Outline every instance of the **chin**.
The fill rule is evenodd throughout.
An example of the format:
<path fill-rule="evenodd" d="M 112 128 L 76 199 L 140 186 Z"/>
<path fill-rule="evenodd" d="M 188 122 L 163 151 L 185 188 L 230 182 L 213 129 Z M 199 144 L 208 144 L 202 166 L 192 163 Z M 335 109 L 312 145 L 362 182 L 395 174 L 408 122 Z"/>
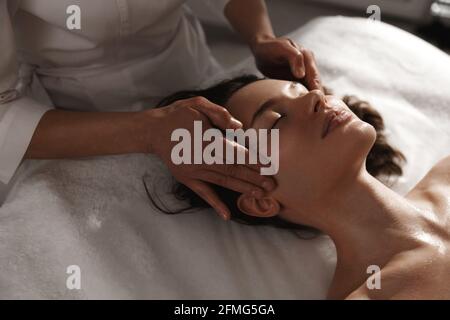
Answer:
<path fill-rule="evenodd" d="M 365 141 L 368 148 L 367 155 L 375 142 L 377 137 L 377 133 L 375 128 L 371 125 L 365 122 L 361 121 L 362 122 L 360 130 L 361 131 L 361 135 L 364 141 Z"/>
<path fill-rule="evenodd" d="M 360 144 L 364 145 L 368 145 L 370 149 L 375 142 L 377 135 L 376 131 L 374 127 L 368 123 L 361 120 L 357 119 L 348 124 L 347 128 L 344 128 L 345 132 L 344 132 L 346 136 L 352 140 L 356 140 Z"/>
<path fill-rule="evenodd" d="M 366 122 L 357 120 L 350 124 L 346 129 L 341 139 L 343 139 L 343 148 L 342 157 L 344 158 L 341 163 L 345 163 L 351 166 L 346 168 L 346 172 L 352 169 L 359 170 L 365 162 L 368 155 L 376 140 L 377 134 L 375 128 Z"/>

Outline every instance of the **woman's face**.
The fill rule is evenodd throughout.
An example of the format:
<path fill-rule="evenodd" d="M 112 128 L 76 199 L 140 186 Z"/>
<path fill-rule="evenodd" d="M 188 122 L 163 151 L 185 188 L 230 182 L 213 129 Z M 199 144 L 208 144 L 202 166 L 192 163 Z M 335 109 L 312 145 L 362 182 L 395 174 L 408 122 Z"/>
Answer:
<path fill-rule="evenodd" d="M 226 107 L 232 115 L 243 123 L 245 129 L 251 128 L 260 129 L 279 129 L 279 170 L 275 177 L 278 187 L 271 195 L 280 205 L 280 215 L 284 207 L 298 206 L 299 202 L 306 208 L 310 208 L 320 201 L 341 184 L 345 182 L 346 177 L 356 174 L 364 167 L 367 155 L 376 139 L 376 133 L 373 127 L 362 121 L 352 113 L 343 101 L 333 96 L 325 96 L 319 91 L 309 91 L 301 84 L 286 81 L 274 80 L 261 80 L 246 86 L 236 92 L 229 100 Z M 330 131 L 325 135 L 328 121 L 333 113 L 344 115 L 350 113 L 350 117 Z"/>

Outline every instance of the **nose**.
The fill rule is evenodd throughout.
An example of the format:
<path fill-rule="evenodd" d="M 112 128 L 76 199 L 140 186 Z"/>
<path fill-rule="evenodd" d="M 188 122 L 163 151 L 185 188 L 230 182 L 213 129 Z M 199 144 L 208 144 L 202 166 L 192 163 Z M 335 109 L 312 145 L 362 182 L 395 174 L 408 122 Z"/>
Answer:
<path fill-rule="evenodd" d="M 324 94 L 321 90 L 312 90 L 306 95 L 308 100 L 308 108 L 310 111 L 310 113 L 319 113 L 325 109 L 326 105 L 326 98 Z"/>
<path fill-rule="evenodd" d="M 296 108 L 293 108 L 298 112 L 310 116 L 316 113 L 321 114 L 326 107 L 326 98 L 324 94 L 321 90 L 312 90 L 306 94 L 299 97 L 295 99 L 294 103 L 295 103 Z"/>

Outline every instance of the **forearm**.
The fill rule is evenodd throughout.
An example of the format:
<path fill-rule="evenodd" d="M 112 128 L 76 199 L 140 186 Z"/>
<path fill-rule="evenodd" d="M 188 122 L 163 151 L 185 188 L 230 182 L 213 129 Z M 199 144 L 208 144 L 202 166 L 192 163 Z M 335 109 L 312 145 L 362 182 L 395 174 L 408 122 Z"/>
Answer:
<path fill-rule="evenodd" d="M 267 10 L 265 2 L 262 0 L 231 0 L 227 5 L 225 9 L 225 15 L 232 26 L 250 46 L 255 42 L 261 39 L 274 37 L 274 33 Z"/>
<path fill-rule="evenodd" d="M 148 113 L 142 112 L 76 112 L 56 110 L 51 110 L 44 114 L 35 131 L 24 158 L 33 159 L 72 158 L 91 156 L 136 153 L 144 153 L 149 151 L 146 118 Z"/>

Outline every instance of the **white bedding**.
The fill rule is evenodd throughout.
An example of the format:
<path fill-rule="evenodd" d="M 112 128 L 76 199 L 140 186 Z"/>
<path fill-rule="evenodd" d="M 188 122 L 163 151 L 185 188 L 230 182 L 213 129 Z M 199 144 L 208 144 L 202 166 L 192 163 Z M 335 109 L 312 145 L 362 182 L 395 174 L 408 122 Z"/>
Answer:
<path fill-rule="evenodd" d="M 142 175 L 149 174 L 153 177 L 146 180 L 163 191 L 170 183 L 170 178 L 163 166 L 153 157 L 132 155 L 79 160 L 49 161 L 27 161 L 22 166 L 13 187 L 0 211 L 0 298 L 91 298 L 258 299 L 323 299 L 333 274 L 335 256 L 333 244 L 324 236 L 311 240 L 301 240 L 291 232 L 265 227 L 253 227 L 223 222 L 209 210 L 190 215 L 168 216 L 158 213 L 150 206 L 141 181 Z M 446 54 L 409 34 L 384 24 L 372 24 L 362 19 L 333 17 L 317 19 L 290 36 L 315 51 L 325 84 L 341 94 L 352 93 L 370 101 L 381 111 L 389 128 L 391 141 L 403 151 L 408 160 L 403 177 L 392 186 L 404 195 L 441 158 L 450 153 L 450 59 Z M 81 290 L 67 290 L 66 285 L 66 267 L 77 264 L 81 269 Z M 251 61 L 247 61 L 242 65 L 248 67 Z"/>

